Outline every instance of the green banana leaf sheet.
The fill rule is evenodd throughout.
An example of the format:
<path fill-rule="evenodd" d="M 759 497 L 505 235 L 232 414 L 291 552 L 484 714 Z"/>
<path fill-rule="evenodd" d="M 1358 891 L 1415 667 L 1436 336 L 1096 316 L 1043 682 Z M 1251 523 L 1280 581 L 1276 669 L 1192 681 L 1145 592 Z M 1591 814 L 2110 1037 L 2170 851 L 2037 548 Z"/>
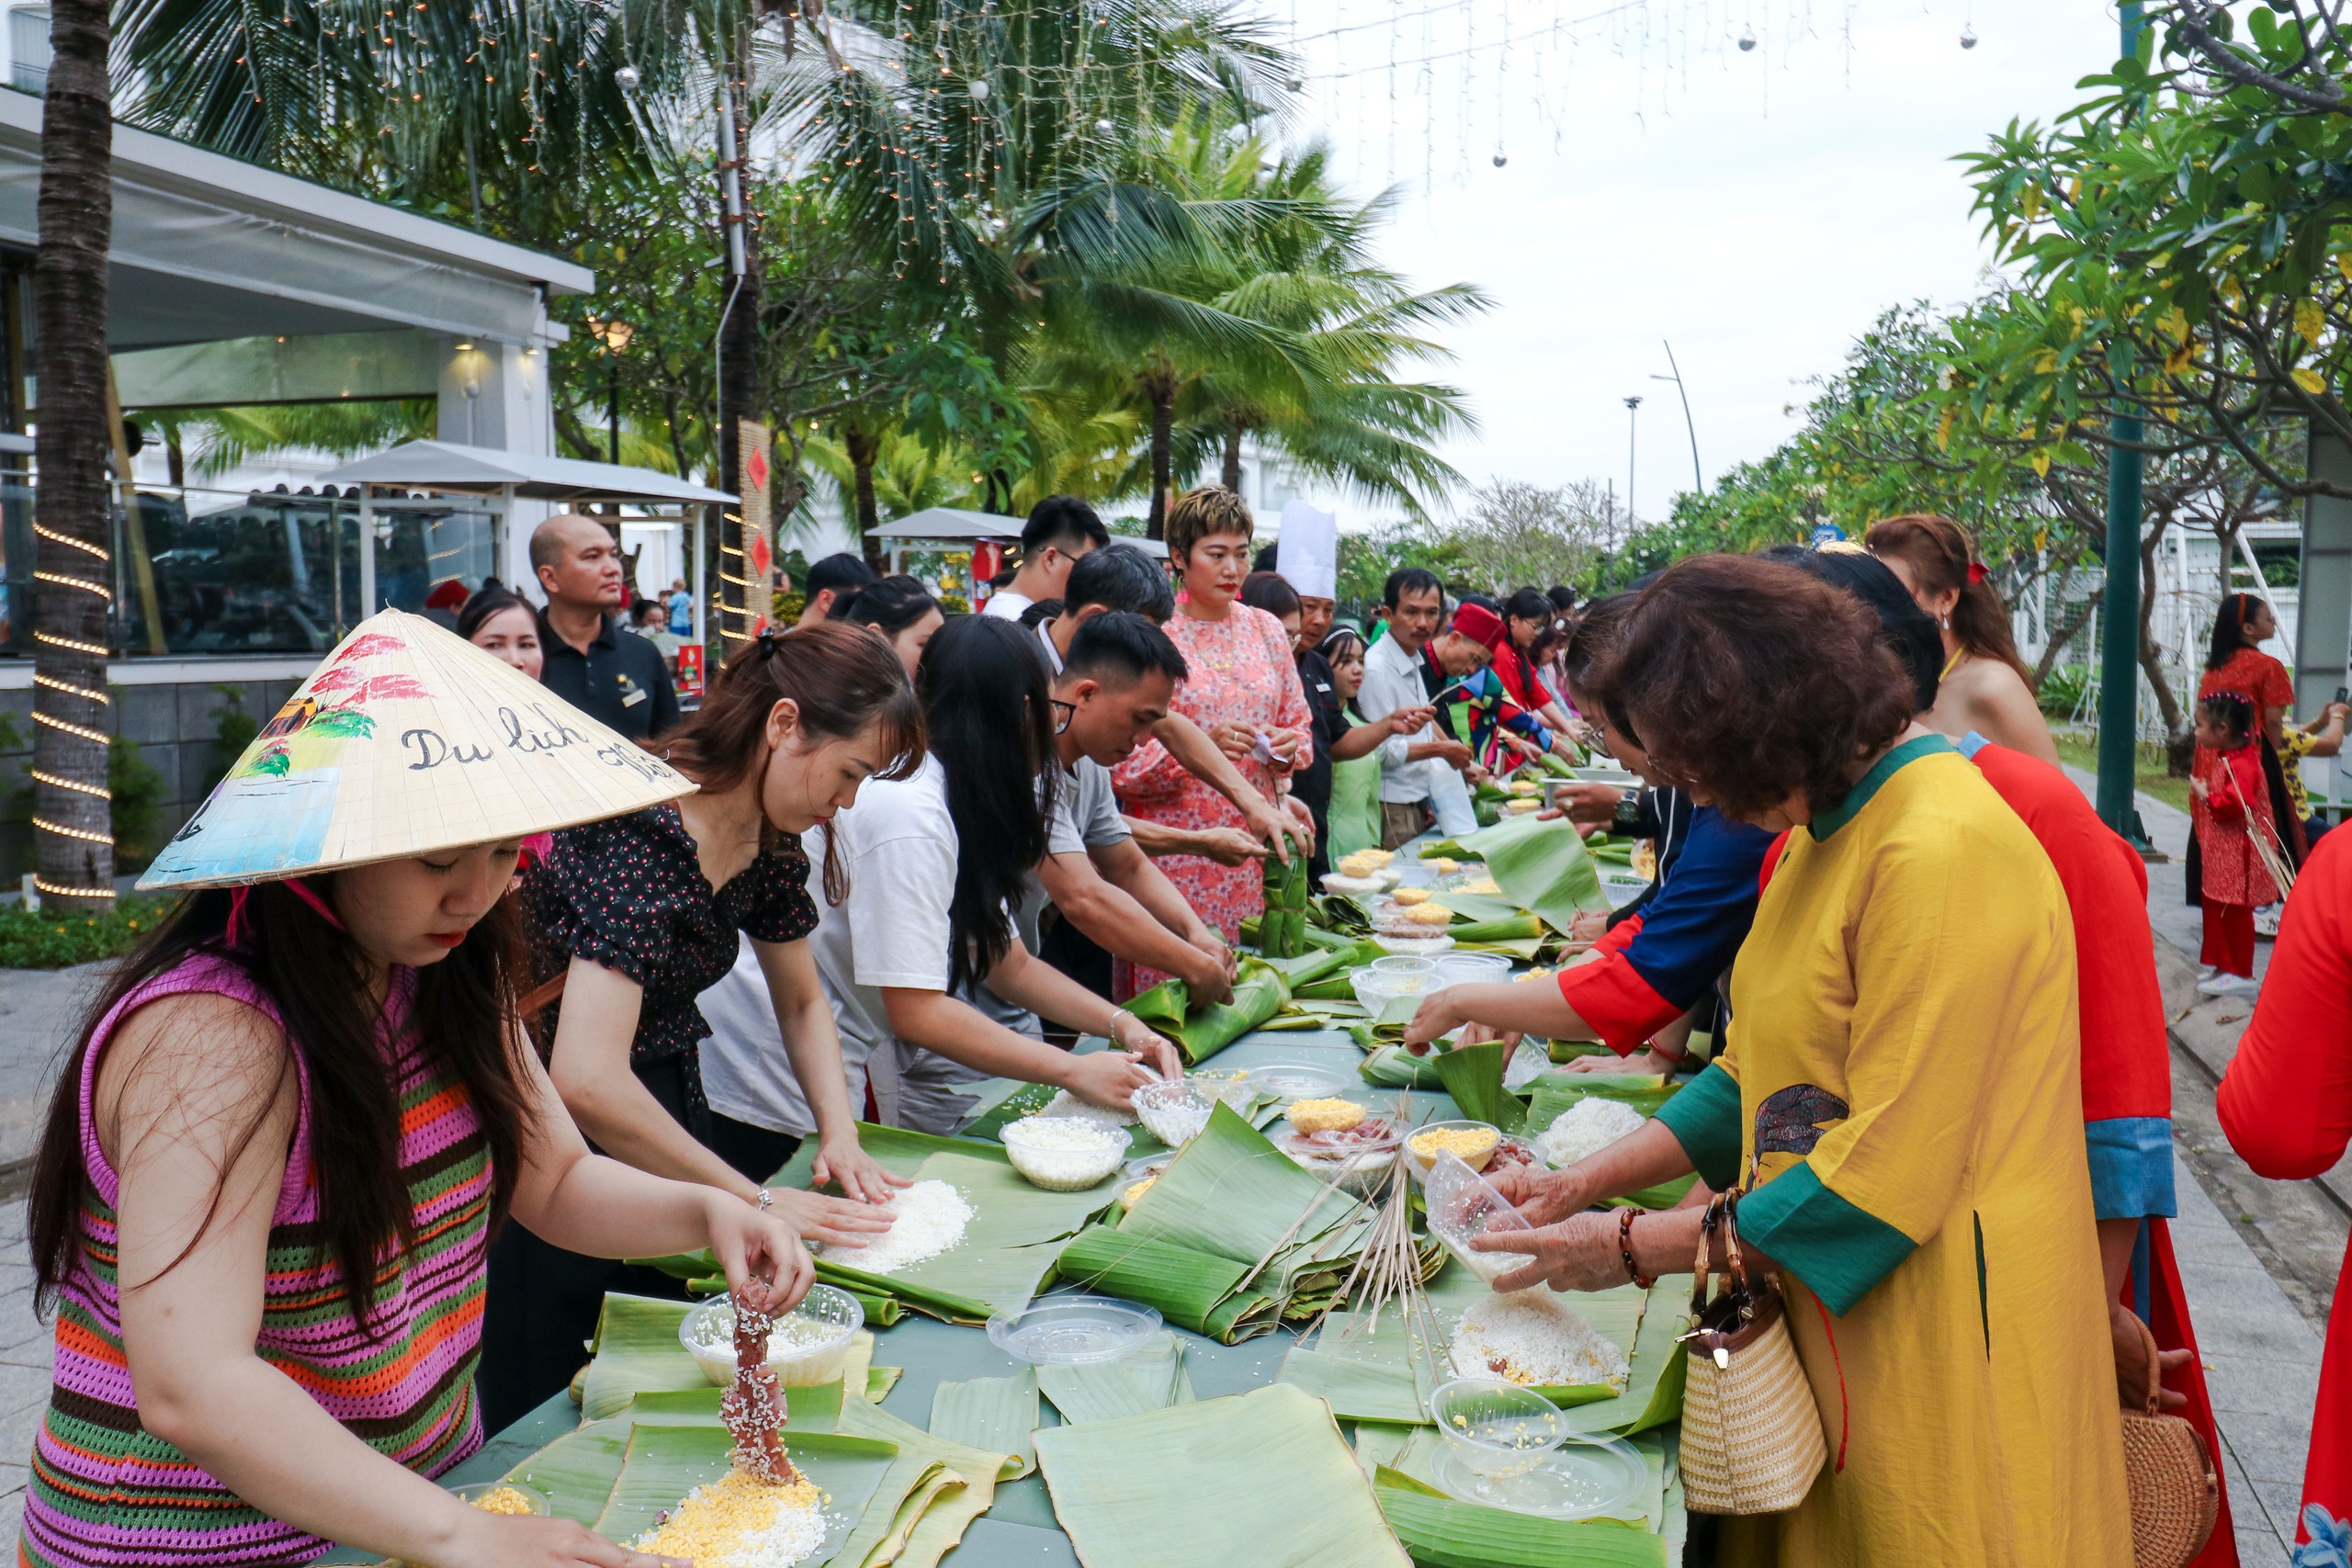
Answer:
<path fill-rule="evenodd" d="M 984 1451 L 1009 1454 L 1020 1462 L 1012 1479 L 1035 1467 L 1033 1435 L 1038 1425 L 1039 1371 L 1031 1367 L 1013 1376 L 940 1382 L 935 1389 L 929 1419 L 930 1435 Z"/>
<path fill-rule="evenodd" d="M 1313 1563 L 1317 1568 L 1408 1568 L 1410 1560 L 1385 1522 L 1367 1474 L 1357 1465 L 1326 1405 L 1298 1389 L 1276 1383 L 1240 1395 L 1177 1404 L 1120 1419 L 1050 1429 L 1038 1435 L 1039 1461 L 1057 1517 L 1086 1568 L 1200 1568 L 1200 1564 Z"/>
<path fill-rule="evenodd" d="M 1197 1066 L 1280 1013 L 1291 1003 L 1291 993 L 1280 971 L 1260 960 L 1244 960 L 1230 1001 L 1195 1010 L 1191 1006 L 1188 989 L 1182 979 L 1169 979 L 1130 999 L 1125 1007 L 1175 1046 L 1188 1066 Z"/>
<path fill-rule="evenodd" d="M 1458 1046 L 1435 1052 L 1432 1058 L 1436 1075 L 1464 1117 L 1491 1123 L 1505 1132 L 1519 1132 L 1527 1113 L 1525 1104 L 1503 1088 L 1503 1078 L 1510 1053 L 1500 1039 L 1468 1046 Z"/>
<path fill-rule="evenodd" d="M 1374 1471 L 1374 1495 L 1385 1518 L 1416 1563 L 1428 1568 L 1553 1568 L 1572 1563 L 1577 1568 L 1667 1568 L 1670 1560 L 1664 1538 L 1641 1528 L 1607 1520 L 1565 1521 L 1505 1511 L 1453 1498 L 1385 1464 Z"/>
<path fill-rule="evenodd" d="M 1183 1348 L 1171 1333 L 1162 1330 L 1125 1358 L 1114 1362 L 1039 1368 L 1039 1385 L 1069 1425 L 1120 1419 L 1172 1404 L 1191 1402 L 1196 1397 L 1184 1367 Z"/>
<path fill-rule="evenodd" d="M 1447 859 L 1466 862 L 1476 862 L 1484 857 L 1469 846 L 1468 841 L 1448 838 L 1430 844 L 1419 851 L 1417 858 L 1424 860 Z"/>
<path fill-rule="evenodd" d="M 1578 914 L 1606 911 L 1611 907 L 1600 886 L 1599 872 L 1580 836 L 1565 819 L 1544 821 L 1530 816 L 1503 822 L 1473 834 L 1465 842 L 1485 859 L 1488 872 L 1511 905 L 1540 917 L 1551 928 L 1566 936 Z"/>

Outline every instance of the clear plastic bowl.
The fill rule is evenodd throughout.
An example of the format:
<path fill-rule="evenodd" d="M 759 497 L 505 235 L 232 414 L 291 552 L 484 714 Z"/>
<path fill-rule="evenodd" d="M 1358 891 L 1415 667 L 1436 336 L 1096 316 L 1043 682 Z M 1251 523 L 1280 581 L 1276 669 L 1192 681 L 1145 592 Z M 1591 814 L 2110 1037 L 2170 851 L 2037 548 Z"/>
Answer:
<path fill-rule="evenodd" d="M 1282 1100 L 1335 1097 L 1351 1088 L 1362 1088 L 1361 1079 L 1354 1075 L 1304 1062 L 1272 1062 L 1248 1068 L 1241 1080 L 1254 1092 L 1261 1092 Z"/>
<path fill-rule="evenodd" d="M 1156 1309 L 1122 1300 L 1087 1295 L 1041 1297 L 1021 1311 L 995 1314 L 987 1324 L 988 1337 L 1001 1349 L 1019 1360 L 1040 1366 L 1091 1364 L 1122 1359 L 1162 1327 L 1162 1315 Z"/>
<path fill-rule="evenodd" d="M 864 1308 L 854 1296 L 827 1284 L 815 1284 L 795 1312 L 776 1320 L 779 1330 L 792 1318 L 822 1326 L 827 1332 L 808 1335 L 808 1344 L 781 1344 L 772 1337 L 768 1362 L 781 1386 L 800 1387 L 824 1384 L 841 1377 L 851 1345 L 865 1323 Z M 723 1387 L 732 1382 L 737 1366 L 733 1347 L 734 1312 L 730 1298 L 719 1295 L 692 1309 L 680 1326 L 679 1340 L 710 1383 Z"/>
<path fill-rule="evenodd" d="M 1219 1097 L 1205 1087 L 1180 1078 L 1148 1084 L 1133 1092 L 1132 1101 L 1145 1129 L 1170 1149 L 1181 1146 L 1204 1132 Z"/>
<path fill-rule="evenodd" d="M 1433 959 L 1419 957 L 1387 957 L 1351 971 L 1349 980 L 1358 1003 L 1376 1015 L 1392 999 L 1400 996 L 1423 994 L 1436 988 L 1437 964 Z"/>
<path fill-rule="evenodd" d="M 1473 1250 L 1468 1244 L 1478 1235 L 1510 1231 L 1532 1231 L 1534 1227 L 1486 1180 L 1451 1152 L 1440 1154 L 1428 1169 L 1422 1183 L 1429 1232 L 1471 1271 L 1490 1283 L 1529 1261 L 1525 1254 Z"/>
<path fill-rule="evenodd" d="M 1026 1118 L 1005 1124 L 998 1134 L 1015 1170 L 1033 1184 L 1050 1190 L 1075 1191 L 1090 1189 L 1110 1177 L 1128 1153 L 1133 1138 L 1125 1129 L 1099 1129 L 1099 1145 L 1077 1150 L 1044 1147 L 1037 1124 L 1064 1119 Z"/>
<path fill-rule="evenodd" d="M 1416 1145 L 1420 1138 L 1431 1133 L 1478 1130 L 1493 1135 L 1494 1141 L 1475 1163 L 1465 1159 L 1464 1163 L 1476 1172 L 1484 1172 L 1502 1145 L 1503 1137 L 1499 1129 L 1489 1123 L 1473 1119 L 1453 1119 L 1429 1122 L 1414 1129 L 1407 1135 L 1406 1147 L 1416 1177 L 1424 1177 L 1443 1150 L 1425 1154 Z"/>
<path fill-rule="evenodd" d="M 1481 1478 L 1500 1481 L 1535 1469 L 1566 1440 L 1569 1430 L 1558 1408 L 1536 1391 L 1498 1379 L 1458 1379 L 1439 1386 L 1430 1396 L 1428 1410 L 1443 1443 L 1458 1461 Z"/>
<path fill-rule="evenodd" d="M 1511 963 L 1508 955 L 1494 953 L 1449 953 L 1434 959 L 1436 988 L 1448 987 L 1458 985 L 1499 983 L 1509 979 Z"/>
<path fill-rule="evenodd" d="M 548 1495 L 528 1483 L 506 1479 L 466 1483 L 447 1488 L 451 1495 L 469 1506 L 480 1506 L 484 1500 L 501 1491 L 511 1490 L 518 1494 L 528 1506 L 529 1514 L 546 1517 L 551 1514 L 551 1501 Z"/>

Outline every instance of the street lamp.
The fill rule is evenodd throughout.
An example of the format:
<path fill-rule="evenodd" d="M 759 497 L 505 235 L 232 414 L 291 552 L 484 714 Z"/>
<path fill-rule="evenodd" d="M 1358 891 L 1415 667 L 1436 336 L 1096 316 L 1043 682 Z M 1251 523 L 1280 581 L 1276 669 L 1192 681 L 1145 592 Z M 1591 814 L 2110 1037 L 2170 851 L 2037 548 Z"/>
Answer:
<path fill-rule="evenodd" d="M 592 317 L 587 323 L 590 332 L 601 343 L 608 368 L 608 460 L 616 467 L 620 461 L 620 433 L 617 371 L 618 358 L 625 352 L 633 337 L 634 328 L 630 323 L 616 319 L 599 321 Z"/>
<path fill-rule="evenodd" d="M 1640 395 L 1628 395 L 1623 400 L 1629 412 L 1628 484 L 1627 496 L 1627 531 L 1629 537 L 1635 525 L 1634 485 L 1638 410 L 1643 400 Z"/>
<path fill-rule="evenodd" d="M 1669 381 L 1677 387 L 1686 418 L 1686 428 L 1690 445 L 1694 475 L 1694 487 L 1699 494 L 1703 495 L 1703 475 L 1701 468 L 1695 436 L 1695 425 L 1692 420 L 1687 394 L 1668 342 L 1662 340 L 1673 374 L 1661 376 L 1653 372 L 1650 378 Z"/>

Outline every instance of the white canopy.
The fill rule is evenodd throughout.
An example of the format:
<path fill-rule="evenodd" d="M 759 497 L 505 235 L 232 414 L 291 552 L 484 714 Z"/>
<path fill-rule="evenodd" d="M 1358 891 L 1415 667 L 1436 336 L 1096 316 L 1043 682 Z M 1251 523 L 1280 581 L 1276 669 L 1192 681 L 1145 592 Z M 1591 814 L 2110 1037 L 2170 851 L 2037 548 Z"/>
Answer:
<path fill-rule="evenodd" d="M 967 509 L 933 507 L 878 526 L 871 531 L 877 537 L 897 540 L 976 540 L 996 538 L 1018 539 L 1024 525 L 1023 518 Z"/>
<path fill-rule="evenodd" d="M 504 491 L 518 498 L 563 502 L 611 502 L 733 503 L 738 498 L 656 470 L 580 459 L 532 456 L 435 440 L 418 440 L 351 462 L 320 476 L 320 483 L 393 486 L 449 491 Z"/>

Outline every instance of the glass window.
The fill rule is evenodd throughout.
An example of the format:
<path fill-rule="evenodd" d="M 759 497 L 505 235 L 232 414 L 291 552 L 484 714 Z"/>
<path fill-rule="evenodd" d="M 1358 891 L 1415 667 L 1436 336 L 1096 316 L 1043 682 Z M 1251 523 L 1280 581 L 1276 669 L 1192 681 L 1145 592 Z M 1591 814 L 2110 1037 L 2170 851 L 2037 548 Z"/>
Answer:
<path fill-rule="evenodd" d="M 330 496 L 256 492 L 239 500 L 191 490 L 176 494 L 141 491 L 137 498 L 153 584 L 153 604 L 130 557 L 129 532 L 118 513 L 115 531 L 119 585 L 117 646 L 133 657 L 154 650 L 146 622 L 152 611 L 160 623 L 166 653 L 324 652 L 338 639 L 358 601 L 355 502 Z"/>
<path fill-rule="evenodd" d="M 431 607 L 458 607 L 443 604 L 456 591 L 435 594 L 451 584 L 468 593 L 494 570 L 493 516 L 490 512 L 441 502 L 379 502 L 374 511 L 378 606 L 416 612 Z"/>
<path fill-rule="evenodd" d="M 19 6 L 9 11 L 9 33 L 10 85 L 20 91 L 38 96 L 45 94 L 51 55 L 50 34 L 51 14 L 47 6 Z"/>

